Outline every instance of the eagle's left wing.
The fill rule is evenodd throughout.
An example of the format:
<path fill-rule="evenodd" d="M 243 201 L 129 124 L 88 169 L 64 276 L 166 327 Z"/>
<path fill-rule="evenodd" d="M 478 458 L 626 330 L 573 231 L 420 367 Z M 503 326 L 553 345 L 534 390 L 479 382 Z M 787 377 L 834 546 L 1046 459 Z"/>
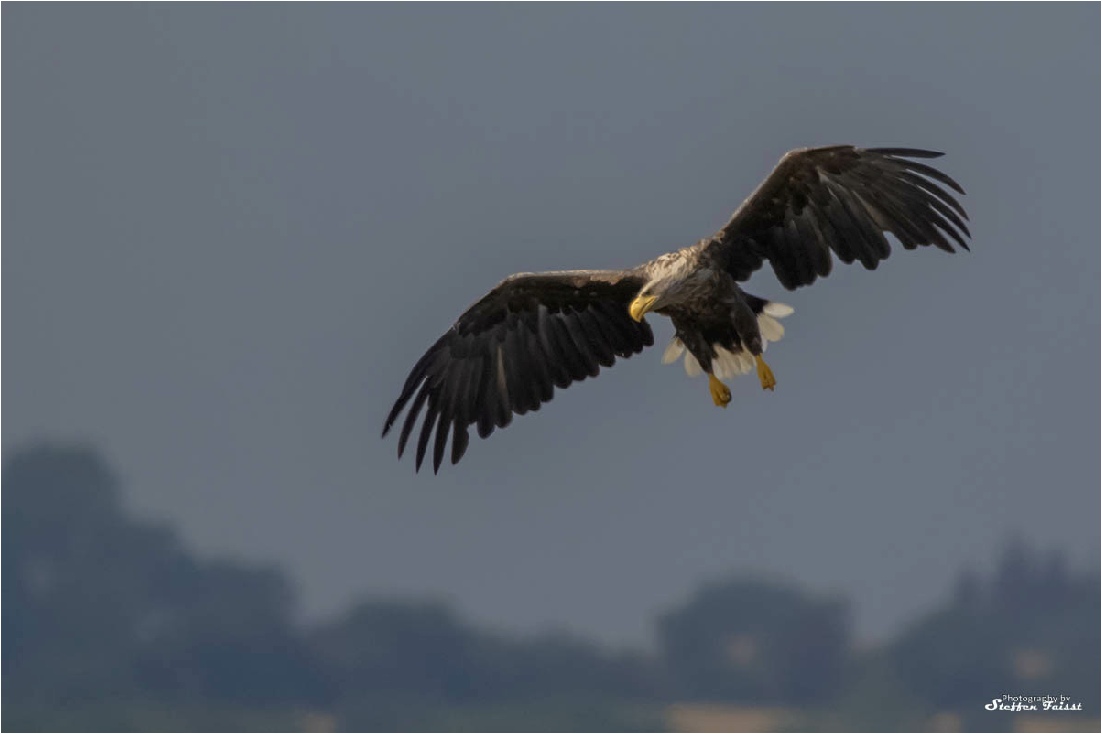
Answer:
<path fill-rule="evenodd" d="M 893 234 L 908 250 L 928 244 L 953 253 L 953 242 L 967 250 L 966 236 L 970 236 L 963 207 L 945 187 L 963 195 L 963 189 L 950 177 L 927 164 L 907 159 L 940 157 L 941 153 L 914 149 L 890 148 L 857 149 L 852 146 L 834 146 L 790 151 L 767 178 L 736 211 L 727 225 L 705 244 L 705 252 L 719 262 L 736 280 L 745 280 L 768 259 L 780 283 L 790 290 L 809 284 L 831 272 L 833 251 L 845 264 L 858 260 L 870 270 L 891 253 L 884 233 Z"/>

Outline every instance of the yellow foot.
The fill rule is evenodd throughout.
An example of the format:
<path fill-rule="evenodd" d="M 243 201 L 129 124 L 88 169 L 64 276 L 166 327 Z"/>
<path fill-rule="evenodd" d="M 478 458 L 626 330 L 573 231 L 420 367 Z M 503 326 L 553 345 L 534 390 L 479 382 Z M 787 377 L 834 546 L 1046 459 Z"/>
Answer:
<path fill-rule="evenodd" d="M 775 387 L 776 381 L 772 371 L 761 355 L 756 355 L 757 373 L 763 389 L 772 391 Z"/>
<path fill-rule="evenodd" d="M 719 407 L 726 408 L 731 400 L 731 394 L 730 390 L 726 385 L 713 375 L 709 374 L 709 389 L 715 405 Z"/>

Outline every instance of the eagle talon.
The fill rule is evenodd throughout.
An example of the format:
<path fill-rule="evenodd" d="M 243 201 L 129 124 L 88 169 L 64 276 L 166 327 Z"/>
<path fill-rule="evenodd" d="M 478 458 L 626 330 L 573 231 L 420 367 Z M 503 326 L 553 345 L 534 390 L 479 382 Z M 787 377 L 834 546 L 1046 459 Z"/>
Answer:
<path fill-rule="evenodd" d="M 760 354 L 755 356 L 757 367 L 757 373 L 763 389 L 773 391 L 776 385 L 776 381 L 771 369 Z"/>
<path fill-rule="evenodd" d="M 730 390 L 726 385 L 713 375 L 709 374 L 709 388 L 714 404 L 718 407 L 726 408 L 731 400 L 731 394 Z"/>

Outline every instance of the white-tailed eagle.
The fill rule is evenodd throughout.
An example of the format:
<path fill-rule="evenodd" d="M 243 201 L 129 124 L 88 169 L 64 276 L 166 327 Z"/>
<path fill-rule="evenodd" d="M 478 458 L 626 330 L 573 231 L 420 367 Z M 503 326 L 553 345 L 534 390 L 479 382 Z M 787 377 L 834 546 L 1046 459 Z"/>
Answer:
<path fill-rule="evenodd" d="M 776 379 L 761 355 L 769 341 L 777 341 L 785 332 L 778 319 L 793 313 L 790 307 L 743 292 L 739 284 L 768 261 L 781 284 L 791 291 L 831 272 L 833 257 L 872 269 L 891 252 L 885 234 L 892 234 L 907 250 L 930 244 L 951 253 L 956 245 L 968 250 L 967 213 L 948 190 L 965 193 L 951 177 L 917 160 L 939 157 L 942 153 L 902 148 L 861 149 L 846 145 L 790 151 L 716 235 L 628 270 L 580 270 L 511 275 L 469 308 L 415 364 L 385 422 L 384 437 L 409 405 L 399 436 L 399 458 L 423 414 L 417 441 L 415 467 L 419 471 L 431 440 L 434 472 L 440 468 L 450 436 L 453 465 L 467 450 L 471 425 L 484 437 L 553 398 L 554 390 L 591 376 L 654 343 L 645 315 L 652 311 L 670 317 L 677 332 L 663 357 L 669 363 L 683 354 L 688 374 L 707 373 L 713 403 L 725 408 L 732 398 L 722 378 L 755 370 L 763 388 L 773 390 Z"/>

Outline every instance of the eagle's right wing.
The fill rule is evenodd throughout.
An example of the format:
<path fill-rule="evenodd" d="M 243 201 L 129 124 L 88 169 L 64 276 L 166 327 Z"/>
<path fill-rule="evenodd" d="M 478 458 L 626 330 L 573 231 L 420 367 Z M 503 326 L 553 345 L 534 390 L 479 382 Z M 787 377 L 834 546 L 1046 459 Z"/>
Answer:
<path fill-rule="evenodd" d="M 468 309 L 449 330 L 415 364 L 385 422 L 382 435 L 387 434 L 407 404 L 413 399 L 400 433 L 398 449 L 400 457 L 423 409 L 424 416 L 417 444 L 415 468 L 420 469 L 434 428 L 433 469 L 439 470 L 450 432 L 452 441 L 451 460 L 454 465 L 463 455 L 469 443 L 468 426 L 476 423 L 481 438 L 510 423 L 513 413 L 523 414 L 552 399 L 554 387 L 565 388 L 573 382 L 598 375 L 601 366 L 610 367 L 617 357 L 626 358 L 653 344 L 653 335 L 648 323 L 633 321 L 627 307 L 646 280 L 637 271 L 564 271 L 510 276 Z"/>

